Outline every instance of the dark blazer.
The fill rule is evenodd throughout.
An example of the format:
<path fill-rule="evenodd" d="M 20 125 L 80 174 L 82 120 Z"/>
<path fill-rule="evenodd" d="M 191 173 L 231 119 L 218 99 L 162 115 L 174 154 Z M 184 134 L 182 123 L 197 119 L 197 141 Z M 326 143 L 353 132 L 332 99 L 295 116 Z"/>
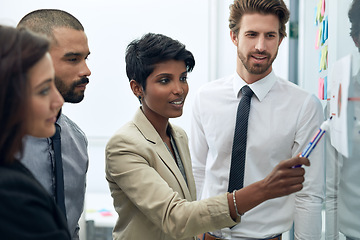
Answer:
<path fill-rule="evenodd" d="M 186 173 L 187 183 L 185 181 L 175 161 L 157 132 L 140 109 L 136 113 L 133 120 L 122 127 L 109 141 L 106 148 L 106 175 L 114 202 L 114 206 L 119 215 L 113 234 L 114 239 L 147 239 L 152 240 L 193 239 L 196 234 L 228 226 L 232 226 L 236 223 L 231 219 L 226 194 L 200 201 L 196 201 L 196 192 L 191 163 L 187 136 L 184 130 L 176 126 L 170 124 L 171 133 L 176 143 Z"/>
<path fill-rule="evenodd" d="M 71 239 L 65 218 L 56 205 L 53 199 L 45 190 L 24 165 L 18 161 L 11 164 L 0 164 L 0 239 L 5 240 L 60 240 Z"/>

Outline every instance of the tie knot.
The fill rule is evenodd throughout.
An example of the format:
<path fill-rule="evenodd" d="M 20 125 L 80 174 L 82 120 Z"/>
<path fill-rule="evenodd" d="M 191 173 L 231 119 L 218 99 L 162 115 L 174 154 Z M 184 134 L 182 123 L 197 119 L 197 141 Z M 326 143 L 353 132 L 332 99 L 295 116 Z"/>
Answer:
<path fill-rule="evenodd" d="M 242 87 L 241 90 L 242 94 L 246 96 L 251 97 L 253 95 L 253 91 L 251 89 L 248 85 L 246 85 Z"/>

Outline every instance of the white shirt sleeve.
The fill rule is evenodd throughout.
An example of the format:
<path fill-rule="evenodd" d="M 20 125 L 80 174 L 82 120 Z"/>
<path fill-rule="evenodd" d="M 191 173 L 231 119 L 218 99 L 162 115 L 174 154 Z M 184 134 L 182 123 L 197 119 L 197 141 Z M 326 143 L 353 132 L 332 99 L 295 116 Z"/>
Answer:
<path fill-rule="evenodd" d="M 305 180 L 303 189 L 295 195 L 295 214 L 294 218 L 295 234 L 295 239 L 300 240 L 317 240 L 321 239 L 322 229 L 322 218 L 321 214 L 322 208 L 322 204 L 324 200 L 325 190 L 325 182 L 324 151 L 324 139 L 321 139 L 320 141 L 309 157 L 311 165 L 310 167 L 305 167 Z M 296 143 L 293 150 L 295 155 L 303 150 L 317 132 L 321 124 L 324 120 L 321 103 L 312 95 L 307 98 L 303 105 L 298 123 L 298 130 L 295 139 Z"/>
<path fill-rule="evenodd" d="M 193 111 L 191 119 L 191 136 L 189 141 L 191 157 L 192 161 L 193 173 L 195 181 L 198 200 L 201 199 L 201 195 L 204 182 L 206 162 L 208 150 L 208 146 L 205 135 L 202 125 L 201 118 L 201 105 L 199 97 L 198 98 L 199 92 L 195 98 L 192 110 Z"/>

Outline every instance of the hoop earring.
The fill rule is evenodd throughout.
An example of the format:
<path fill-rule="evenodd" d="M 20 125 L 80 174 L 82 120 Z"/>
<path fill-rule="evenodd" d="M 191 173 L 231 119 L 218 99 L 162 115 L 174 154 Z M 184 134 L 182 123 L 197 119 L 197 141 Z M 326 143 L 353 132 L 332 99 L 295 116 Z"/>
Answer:
<path fill-rule="evenodd" d="M 140 103 L 141 104 L 142 104 L 141 100 L 142 98 L 139 94 L 138 99 Z"/>

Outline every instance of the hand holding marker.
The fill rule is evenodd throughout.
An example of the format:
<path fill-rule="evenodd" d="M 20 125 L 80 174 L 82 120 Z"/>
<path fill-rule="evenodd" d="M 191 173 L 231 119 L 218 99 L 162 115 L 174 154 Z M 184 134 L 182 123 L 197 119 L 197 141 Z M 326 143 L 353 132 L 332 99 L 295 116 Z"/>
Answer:
<path fill-rule="evenodd" d="M 324 134 L 325 132 L 329 130 L 329 123 L 332 118 L 332 115 L 330 118 L 322 123 L 318 131 L 310 142 L 307 146 L 303 151 L 300 156 L 301 157 L 303 157 L 308 158 L 310 154 L 320 140 Z M 297 165 L 293 168 L 299 167 L 302 165 Z"/>

